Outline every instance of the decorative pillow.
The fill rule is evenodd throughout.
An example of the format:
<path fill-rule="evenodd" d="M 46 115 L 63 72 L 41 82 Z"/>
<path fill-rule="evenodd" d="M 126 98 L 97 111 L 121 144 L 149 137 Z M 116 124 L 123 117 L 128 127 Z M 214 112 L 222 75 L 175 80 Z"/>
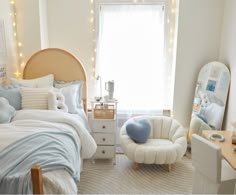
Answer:
<path fill-rule="evenodd" d="M 83 85 L 83 81 L 81 80 L 78 80 L 70 82 L 58 81 L 54 81 L 54 85 L 55 87 L 60 89 L 66 87 L 73 85 L 78 85 L 77 94 L 76 102 L 77 106 L 77 108 L 81 109 L 82 107 L 83 109 L 82 102 L 82 97 Z"/>
<path fill-rule="evenodd" d="M 33 87 L 31 88 L 36 87 L 38 88 L 43 87 L 53 87 L 54 75 L 50 74 L 49 75 L 42 77 L 34 79 L 28 80 L 20 80 L 13 78 L 10 79 L 13 85 L 14 84 L 19 84 L 25 87 Z"/>
<path fill-rule="evenodd" d="M 203 114 L 197 113 L 195 113 L 193 114 L 202 120 L 206 123 L 207 123 L 207 121 Z"/>
<path fill-rule="evenodd" d="M 7 99 L 10 105 L 14 107 L 16 110 L 20 110 L 21 108 L 21 101 L 20 86 L 18 85 L 7 85 L 9 86 L 0 87 L 0 97 L 3 97 Z"/>
<path fill-rule="evenodd" d="M 22 100 L 22 105 L 21 103 L 22 109 L 48 109 L 48 94 L 50 90 L 51 92 L 53 88 L 52 87 L 42 88 L 32 88 L 24 87 L 19 91 L 21 92 Z"/>
<path fill-rule="evenodd" d="M 126 126 L 126 130 L 129 137 L 133 140 L 138 143 L 145 143 L 147 140 L 150 134 L 151 129 L 150 122 L 147 120 L 144 119 L 136 122 L 128 123 Z"/>
<path fill-rule="evenodd" d="M 49 92 L 48 95 L 48 108 L 49 110 L 53 110 L 65 112 L 68 112 L 68 108 L 66 104 L 65 103 L 65 99 L 63 95 L 64 94 L 62 94 L 58 92 Z"/>
<path fill-rule="evenodd" d="M 16 112 L 14 107 L 10 105 L 7 99 L 2 97 L 0 97 L 0 123 L 6 123 L 10 122 L 12 117 L 14 116 Z"/>
<path fill-rule="evenodd" d="M 224 113 L 224 107 L 219 105 L 215 103 L 211 103 L 210 105 L 205 108 L 205 112 L 204 115 L 209 125 L 215 129 L 221 129 L 222 122 Z"/>
<path fill-rule="evenodd" d="M 81 102 L 79 105 L 78 97 L 78 93 L 80 90 L 81 85 L 79 84 L 74 84 L 63 87 L 59 89 L 55 88 L 56 93 L 57 92 L 61 92 L 64 96 L 65 98 L 65 102 L 68 107 L 68 112 L 73 114 L 77 114 L 78 113 L 78 109 L 82 110 Z"/>

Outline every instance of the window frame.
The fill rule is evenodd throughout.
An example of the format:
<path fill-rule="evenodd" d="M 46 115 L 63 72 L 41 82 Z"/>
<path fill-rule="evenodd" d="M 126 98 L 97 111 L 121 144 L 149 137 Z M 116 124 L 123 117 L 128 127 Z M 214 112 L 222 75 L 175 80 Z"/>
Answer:
<path fill-rule="evenodd" d="M 100 15 L 99 11 L 101 6 L 106 5 L 163 5 L 164 7 L 164 52 L 166 55 L 166 59 L 167 63 L 171 64 L 168 68 L 168 74 L 172 77 L 170 82 L 169 83 L 168 87 L 172 90 L 170 95 L 171 101 L 170 101 L 168 106 L 164 105 L 164 109 L 172 109 L 173 103 L 174 86 L 175 74 L 175 66 L 174 61 L 176 53 L 172 53 L 171 59 L 170 57 L 169 59 L 170 51 L 169 53 L 169 48 L 175 50 L 173 46 L 173 49 L 169 40 L 170 38 L 170 33 L 169 24 L 168 20 L 170 20 L 171 9 L 170 0 L 147 0 L 143 1 L 133 0 L 96 0 L 94 6 L 95 4 L 95 48 L 96 52 L 99 47 L 99 39 L 100 35 L 99 34 L 100 30 L 99 25 Z M 98 72 L 99 67 L 98 67 L 96 62 L 97 56 L 96 54 L 95 61 L 95 69 L 94 67 L 95 75 L 95 79 Z"/>

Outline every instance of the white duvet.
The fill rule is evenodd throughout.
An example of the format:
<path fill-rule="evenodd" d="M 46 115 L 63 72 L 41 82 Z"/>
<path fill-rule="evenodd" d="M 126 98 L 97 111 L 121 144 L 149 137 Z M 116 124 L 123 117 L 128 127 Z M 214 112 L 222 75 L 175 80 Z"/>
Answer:
<path fill-rule="evenodd" d="M 82 120 L 79 116 L 57 111 L 41 110 L 19 110 L 13 118 L 11 123 L 1 124 L 0 127 L 0 151 L 10 144 L 22 138 L 31 134 L 39 132 L 48 130 L 48 128 L 53 129 L 68 129 L 73 132 L 76 138 L 81 145 L 81 159 L 91 158 L 95 152 L 97 147 L 95 142 L 90 133 L 84 120 Z M 77 188 L 69 174 L 64 171 L 60 171 L 56 171 L 50 172 L 43 174 L 44 180 L 45 193 L 77 193 Z"/>

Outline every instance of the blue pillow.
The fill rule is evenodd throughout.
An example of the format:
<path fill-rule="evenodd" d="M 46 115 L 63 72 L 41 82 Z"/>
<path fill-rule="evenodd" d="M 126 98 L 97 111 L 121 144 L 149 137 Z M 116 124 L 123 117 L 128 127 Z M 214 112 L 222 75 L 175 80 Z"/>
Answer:
<path fill-rule="evenodd" d="M 13 107 L 9 104 L 8 100 L 2 97 L 0 97 L 0 123 L 6 123 L 10 122 L 12 117 L 14 116 L 16 112 L 14 107 Z"/>
<path fill-rule="evenodd" d="M 128 123 L 126 126 L 126 130 L 129 137 L 134 141 L 138 143 L 145 143 L 147 140 L 150 134 L 151 128 L 150 124 L 148 120 L 142 119 L 144 120 L 142 120 L 135 122 Z"/>
<path fill-rule="evenodd" d="M 202 120 L 206 123 L 208 123 L 206 119 L 202 114 L 198 113 L 194 113 L 195 115 L 196 116 Z"/>
<path fill-rule="evenodd" d="M 0 97 L 3 97 L 7 99 L 10 105 L 14 107 L 16 110 L 20 110 L 21 108 L 21 98 L 20 89 L 20 85 L 10 85 L 8 86 L 0 87 Z"/>
<path fill-rule="evenodd" d="M 70 82 L 66 82 L 62 81 L 54 80 L 54 86 L 59 89 L 73 85 L 77 85 L 78 89 L 77 87 L 78 90 L 77 91 L 76 100 L 77 108 L 81 109 L 83 108 L 82 101 L 83 85 L 83 80 L 77 80 Z"/>

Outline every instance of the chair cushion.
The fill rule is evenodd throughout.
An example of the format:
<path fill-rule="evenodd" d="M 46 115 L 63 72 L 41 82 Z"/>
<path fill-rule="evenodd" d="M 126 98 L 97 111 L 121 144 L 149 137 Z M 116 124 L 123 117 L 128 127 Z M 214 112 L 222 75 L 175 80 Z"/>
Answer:
<path fill-rule="evenodd" d="M 178 121 L 170 117 L 162 116 L 136 116 L 131 118 L 127 121 L 125 123 L 121 128 L 120 133 L 120 143 L 125 155 L 131 160 L 138 163 L 153 164 L 170 164 L 174 163 L 179 160 L 183 157 L 185 153 L 187 148 L 186 129 L 182 127 Z M 141 144 L 136 142 L 128 136 L 127 125 L 141 120 L 147 120 L 151 127 L 151 131 L 149 136 L 146 142 Z"/>
<path fill-rule="evenodd" d="M 147 140 L 150 134 L 151 128 L 150 124 L 148 120 L 142 120 L 138 121 L 135 121 L 131 122 L 126 125 L 126 130 L 129 137 L 134 141 L 138 143 L 145 143 Z"/>

